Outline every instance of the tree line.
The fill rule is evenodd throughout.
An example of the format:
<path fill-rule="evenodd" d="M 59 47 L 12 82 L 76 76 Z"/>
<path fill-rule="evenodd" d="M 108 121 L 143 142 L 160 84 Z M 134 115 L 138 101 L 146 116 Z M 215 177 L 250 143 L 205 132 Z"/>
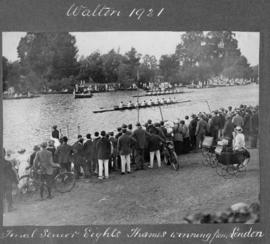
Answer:
<path fill-rule="evenodd" d="M 6 57 L 2 57 L 4 90 L 6 90 L 10 87 L 14 87 L 16 91 L 24 92 L 27 91 L 37 92 L 46 91 L 50 89 L 57 91 L 65 89 L 72 90 L 78 81 L 83 80 L 90 83 L 120 83 L 122 87 L 128 87 L 135 83 L 139 86 L 151 82 L 164 81 L 172 83 L 180 83 L 186 85 L 191 83 L 204 82 L 215 77 L 220 76 L 232 79 L 244 78 L 254 81 L 258 81 L 258 66 L 251 67 L 247 60 L 238 47 L 238 42 L 235 37 L 234 33 L 228 31 L 210 32 L 197 32 L 191 31 L 179 36 L 179 42 L 173 54 L 163 54 L 158 61 L 155 56 L 149 55 L 142 55 L 133 47 L 124 54 L 120 54 L 119 50 L 112 49 L 108 53 L 102 54 L 98 51 L 93 52 L 86 56 L 78 57 L 78 49 L 76 45 L 76 37 L 67 32 L 59 33 L 42 33 L 28 32 L 20 41 L 17 48 L 18 60 L 14 62 L 9 62 Z M 91 39 L 88 44 L 91 45 Z"/>

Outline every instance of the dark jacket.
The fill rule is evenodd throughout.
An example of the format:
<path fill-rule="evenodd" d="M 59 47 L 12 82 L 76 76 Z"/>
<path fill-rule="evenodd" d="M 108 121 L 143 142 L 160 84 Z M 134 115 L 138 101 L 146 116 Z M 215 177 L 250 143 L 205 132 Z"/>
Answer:
<path fill-rule="evenodd" d="M 3 166 L 2 164 L 3 174 L 3 182 L 4 186 L 9 186 L 13 184 L 11 183 L 16 183 L 16 184 L 18 183 L 17 176 L 14 169 L 13 170 L 12 163 L 9 161 L 4 159 L 3 161 L 2 159 Z"/>
<path fill-rule="evenodd" d="M 151 136 L 149 138 L 149 151 L 151 152 L 159 150 L 162 142 L 164 140 L 161 137 L 155 134 L 151 134 Z"/>
<path fill-rule="evenodd" d="M 72 155 L 73 151 L 72 147 L 70 145 L 66 144 L 65 145 L 64 143 L 60 145 L 57 149 L 55 153 L 56 155 L 57 161 L 59 164 L 66 163 L 70 163 L 72 159 Z"/>
<path fill-rule="evenodd" d="M 99 139 L 96 145 L 97 151 L 97 158 L 100 159 L 104 159 L 102 160 L 108 159 L 110 158 L 111 152 L 111 144 L 108 138 L 104 137 L 100 138 L 102 139 Z"/>
<path fill-rule="evenodd" d="M 165 135 L 161 127 L 156 127 L 157 133 L 162 139 L 166 139 Z"/>
<path fill-rule="evenodd" d="M 132 137 L 136 140 L 137 144 L 137 148 L 142 149 L 144 149 L 147 143 L 146 139 L 147 133 L 143 128 L 137 128 L 133 133 Z"/>
<path fill-rule="evenodd" d="M 98 137 L 94 139 L 93 142 L 93 159 L 97 159 L 97 143 L 101 138 L 102 137 Z"/>
<path fill-rule="evenodd" d="M 196 133 L 196 135 L 205 135 L 208 130 L 208 126 L 207 122 L 203 119 L 200 119 L 197 124 Z"/>
<path fill-rule="evenodd" d="M 112 136 L 109 138 L 109 142 L 110 141 L 113 148 L 113 150 L 114 156 L 117 152 L 117 144 L 118 142 L 116 138 Z"/>
<path fill-rule="evenodd" d="M 130 154 L 132 150 L 131 149 L 133 144 L 136 142 L 135 139 L 126 133 L 122 135 L 118 140 L 117 148 L 120 155 L 128 155 Z"/>
<path fill-rule="evenodd" d="M 251 133 L 255 134 L 259 133 L 258 132 L 259 123 L 258 112 L 255 112 L 251 117 Z"/>
<path fill-rule="evenodd" d="M 53 130 L 52 133 L 52 138 L 60 139 L 59 138 L 59 136 L 60 134 L 58 130 Z"/>
<path fill-rule="evenodd" d="M 32 167 L 33 166 L 35 157 L 37 152 L 35 151 L 30 155 L 29 166 Z"/>
<path fill-rule="evenodd" d="M 232 139 L 233 137 L 234 125 L 231 120 L 232 119 L 228 120 L 225 122 L 223 133 L 223 137 L 226 137 Z"/>
<path fill-rule="evenodd" d="M 168 134 L 167 129 L 163 126 L 160 127 L 165 137 L 165 139 L 168 135 L 166 134 Z"/>
<path fill-rule="evenodd" d="M 224 114 L 220 114 L 219 117 L 219 129 L 223 129 L 225 125 L 225 121 L 226 122 Z"/>
<path fill-rule="evenodd" d="M 84 156 L 88 159 L 92 159 L 93 155 L 93 147 L 94 145 L 92 140 L 91 139 L 87 140 L 83 145 L 84 149 Z"/>
<path fill-rule="evenodd" d="M 53 161 L 56 162 L 57 162 L 55 154 L 56 150 L 57 149 L 53 146 L 49 146 L 48 148 L 47 146 L 47 150 L 51 152 L 52 153 Z"/>
<path fill-rule="evenodd" d="M 73 153 L 74 158 L 83 157 L 84 152 L 84 148 L 83 143 L 82 143 L 78 141 L 74 143 L 72 147 L 73 148 L 73 152 L 74 154 Z"/>
<path fill-rule="evenodd" d="M 197 119 L 195 118 L 193 119 L 192 119 L 189 125 L 189 132 L 190 136 L 194 136 L 196 131 L 197 123 Z"/>

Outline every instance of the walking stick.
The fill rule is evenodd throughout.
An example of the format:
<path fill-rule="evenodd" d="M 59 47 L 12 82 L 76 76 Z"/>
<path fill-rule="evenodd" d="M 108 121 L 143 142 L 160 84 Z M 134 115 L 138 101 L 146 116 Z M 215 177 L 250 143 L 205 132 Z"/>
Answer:
<path fill-rule="evenodd" d="M 161 120 L 164 121 L 164 120 L 161 108 L 160 103 L 158 103 L 159 108 L 161 117 Z M 158 99 L 159 101 L 159 98 Z"/>
<path fill-rule="evenodd" d="M 66 127 L 67 131 L 67 136 L 69 139 L 69 125 L 67 123 Z"/>

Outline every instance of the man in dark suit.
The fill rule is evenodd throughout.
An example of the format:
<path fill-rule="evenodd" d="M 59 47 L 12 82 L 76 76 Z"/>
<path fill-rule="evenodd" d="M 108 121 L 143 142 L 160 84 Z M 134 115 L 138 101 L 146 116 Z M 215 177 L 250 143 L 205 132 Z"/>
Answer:
<path fill-rule="evenodd" d="M 136 143 L 135 139 L 128 134 L 126 129 L 124 129 L 122 130 L 123 134 L 118 140 L 117 148 L 121 158 L 121 174 L 125 174 L 126 168 L 126 164 L 127 166 L 127 173 L 130 173 L 131 171 L 130 165 L 131 163 L 131 159 L 132 145 Z"/>
<path fill-rule="evenodd" d="M 150 132 L 151 134 L 149 138 L 149 144 L 150 160 L 150 164 L 149 168 L 153 168 L 154 158 L 156 156 L 159 169 L 161 166 L 161 161 L 160 150 L 162 142 L 165 142 L 165 140 L 161 137 L 158 135 L 158 131 L 153 130 Z"/>
<path fill-rule="evenodd" d="M 101 131 L 101 137 L 98 141 L 96 145 L 97 151 L 98 165 L 99 171 L 98 178 L 102 180 L 104 178 L 105 175 L 105 179 L 108 179 L 109 177 L 109 171 L 108 167 L 109 159 L 111 155 L 111 144 L 109 140 L 106 135 L 106 133 L 105 131 Z M 104 177 L 103 175 L 103 167 L 104 169 Z"/>
<path fill-rule="evenodd" d="M 73 147 L 74 154 L 73 155 L 74 168 L 75 174 L 76 179 L 79 179 L 80 176 L 82 176 L 81 170 L 81 166 L 83 169 L 85 178 L 89 178 L 89 170 L 88 166 L 84 157 L 84 152 L 83 139 L 81 135 L 78 135 L 78 141 L 74 143 L 72 147 Z"/>
<path fill-rule="evenodd" d="M 91 134 L 87 134 L 86 137 L 86 141 L 83 145 L 84 149 L 84 156 L 89 169 L 89 173 L 92 172 L 93 168 L 93 142 L 91 136 Z"/>
<path fill-rule="evenodd" d="M 71 165 L 73 149 L 72 148 L 67 142 L 68 142 L 68 139 L 65 135 L 62 139 L 62 144 L 57 148 L 55 153 L 57 160 L 57 161 L 60 165 L 62 169 L 66 169 L 69 173 L 71 170 Z"/>
<path fill-rule="evenodd" d="M 117 162 L 117 140 L 114 136 L 114 132 L 110 132 L 109 135 L 109 140 L 111 144 L 112 148 L 112 154 L 110 160 L 110 162 L 109 162 L 112 168 L 112 170 L 118 170 L 116 169 L 120 168 Z"/>
<path fill-rule="evenodd" d="M 97 174 L 98 174 L 98 165 L 97 150 L 97 146 L 96 148 L 97 143 L 100 139 L 101 137 L 99 136 L 99 132 L 95 132 L 94 135 L 95 138 L 93 140 L 93 172 Z"/>
<path fill-rule="evenodd" d="M 135 151 L 136 156 L 135 158 L 137 167 L 136 170 L 142 169 L 143 171 L 144 167 L 144 150 L 147 142 L 146 139 L 148 133 L 144 130 L 139 122 L 136 125 L 137 129 L 134 131 L 132 135 L 135 140 L 136 140 L 136 144 Z"/>
<path fill-rule="evenodd" d="M 233 146 L 232 145 L 233 138 L 234 126 L 232 122 L 232 119 L 230 115 L 227 115 L 226 120 L 224 127 L 222 136 L 227 139 L 228 139 L 229 145 L 229 146 Z"/>
<path fill-rule="evenodd" d="M 190 140 L 191 148 L 194 149 L 196 148 L 196 137 L 195 133 L 196 133 L 197 122 L 197 118 L 195 114 L 192 114 L 191 118 L 192 118 L 189 124 L 189 130 Z"/>
<path fill-rule="evenodd" d="M 200 148 L 205 136 L 208 131 L 208 125 L 204 118 L 205 117 L 201 114 L 197 117 L 199 117 L 199 120 L 197 124 L 196 131 L 195 136 L 196 134 L 196 149 L 198 150 Z"/>

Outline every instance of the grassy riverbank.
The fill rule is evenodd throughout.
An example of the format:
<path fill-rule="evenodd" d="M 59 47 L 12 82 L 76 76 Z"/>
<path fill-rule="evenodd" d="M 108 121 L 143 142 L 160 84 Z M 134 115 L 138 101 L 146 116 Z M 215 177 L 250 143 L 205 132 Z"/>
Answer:
<path fill-rule="evenodd" d="M 211 212 L 224 210 L 231 205 L 238 202 L 245 202 L 249 204 L 258 200 L 259 190 L 259 172 L 258 149 L 251 149 L 251 159 L 246 174 L 242 176 L 232 178 L 227 180 L 217 175 L 215 169 L 201 165 L 202 157 L 200 153 L 195 154 L 191 153 L 182 157 L 182 167 L 177 173 L 167 166 L 161 169 L 150 169 L 134 172 L 130 175 L 126 175 L 122 176 L 117 173 L 111 174 L 110 179 L 100 182 L 95 176 L 88 180 L 79 180 L 72 192 L 64 194 L 54 193 L 54 199 L 43 201 L 38 201 L 39 196 L 15 203 L 17 210 L 10 213 L 5 213 L 4 218 L 4 225 L 77 225 L 100 224 L 139 224 L 182 223 L 185 215 L 197 212 Z"/>

